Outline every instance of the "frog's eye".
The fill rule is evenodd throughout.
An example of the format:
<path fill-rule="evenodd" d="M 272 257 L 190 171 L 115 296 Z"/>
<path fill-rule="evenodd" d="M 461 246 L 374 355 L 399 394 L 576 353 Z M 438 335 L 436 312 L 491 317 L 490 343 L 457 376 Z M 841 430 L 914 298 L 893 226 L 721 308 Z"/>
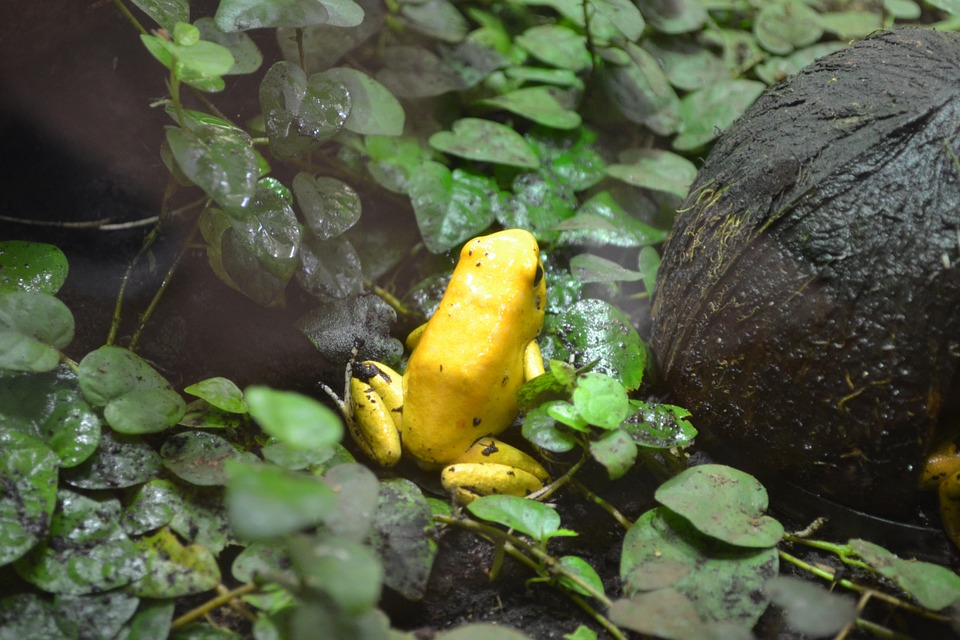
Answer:
<path fill-rule="evenodd" d="M 538 264 L 536 269 L 534 281 L 533 286 L 536 287 L 538 286 L 543 278 L 544 273 L 543 270 L 542 265 Z"/>

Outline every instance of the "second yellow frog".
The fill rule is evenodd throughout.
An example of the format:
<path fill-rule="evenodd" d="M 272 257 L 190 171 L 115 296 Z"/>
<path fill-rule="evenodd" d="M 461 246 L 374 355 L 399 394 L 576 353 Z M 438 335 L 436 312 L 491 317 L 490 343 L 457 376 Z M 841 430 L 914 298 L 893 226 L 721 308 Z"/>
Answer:
<path fill-rule="evenodd" d="M 540 488 L 549 476 L 543 467 L 527 454 L 494 438 L 510 426 L 518 415 L 516 392 L 523 382 L 543 372 L 543 364 L 536 338 L 542 324 L 546 299 L 544 274 L 536 240 L 525 230 L 512 229 L 473 239 L 466 244 L 439 307 L 426 324 L 413 331 L 406 341 L 411 353 L 404 375 L 371 360 L 355 366 L 349 385 L 348 421 L 353 437 L 366 454 L 385 467 L 396 464 L 404 453 L 413 457 L 422 467 L 443 469 L 441 479 L 444 487 L 462 503 L 490 493 L 525 495 Z"/>

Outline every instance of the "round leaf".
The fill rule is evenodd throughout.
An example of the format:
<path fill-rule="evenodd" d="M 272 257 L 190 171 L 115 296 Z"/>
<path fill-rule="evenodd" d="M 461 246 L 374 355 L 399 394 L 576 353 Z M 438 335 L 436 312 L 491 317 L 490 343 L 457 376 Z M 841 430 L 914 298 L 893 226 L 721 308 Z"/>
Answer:
<path fill-rule="evenodd" d="M 764 4 L 757 15 L 754 24 L 754 32 L 758 43 L 770 52 L 781 55 L 789 53 L 795 48 L 801 48 L 819 40 L 823 32 L 822 22 L 819 14 L 801 0 L 780 0 Z"/>
<path fill-rule="evenodd" d="M 339 179 L 328 177 L 315 177 L 308 173 L 301 172 L 294 177 L 292 185 L 297 203 L 304 215 L 306 224 L 316 238 L 320 240 L 327 240 L 339 236 L 354 225 L 359 220 L 361 213 L 361 199 L 354 189 Z"/>
<path fill-rule="evenodd" d="M 52 605 L 48 600 L 39 594 L 30 592 L 23 592 L 10 595 L 0 599 L 0 636 L 5 640 L 36 638 L 56 638 L 61 636 L 62 632 L 57 624 Z"/>
<path fill-rule="evenodd" d="M 493 121 L 475 118 L 464 118 L 453 122 L 452 131 L 437 132 L 430 137 L 429 144 L 436 149 L 450 154 L 474 160 L 521 167 L 534 168 L 539 167 L 539 161 L 535 153 L 519 134 L 512 129 Z"/>
<path fill-rule="evenodd" d="M 133 391 L 160 389 L 169 390 L 170 385 L 152 366 L 131 351 L 119 347 L 105 346 L 87 354 L 80 362 L 78 372 L 80 387 L 88 400 L 96 406 L 105 406 L 108 402 Z"/>
<path fill-rule="evenodd" d="M 223 0 L 219 5 L 214 18 L 218 27 L 225 33 L 263 28 L 284 27 L 301 28 L 318 24 L 330 24 L 334 26 L 347 27 L 356 26 L 362 21 L 363 11 L 360 6 L 349 0 L 273 0 L 266 2 L 259 0 Z"/>
<path fill-rule="evenodd" d="M 54 600 L 54 613 L 61 631 L 65 637 L 80 638 L 88 638 L 92 640 L 106 640 L 117 637 L 124 625 L 135 614 L 140 599 L 118 590 L 100 594 L 86 595 L 59 595 Z"/>
<path fill-rule="evenodd" d="M 688 469 L 661 485 L 655 493 L 655 498 L 667 507 L 688 520 L 702 533 L 736 546 L 759 548 L 772 547 L 783 537 L 784 529 L 779 522 L 763 514 L 768 504 L 766 490 L 752 475 L 724 465 L 707 464 Z"/>
<path fill-rule="evenodd" d="M 294 447 L 307 450 L 315 450 L 334 447 L 343 436 L 342 423 L 338 415 L 326 406 L 311 398 L 294 392 L 277 391 L 261 386 L 253 386 L 246 390 L 245 397 L 251 415 L 268 434 L 272 435 Z"/>
<path fill-rule="evenodd" d="M 476 517 L 498 523 L 521 532 L 540 542 L 545 541 L 552 536 L 574 534 L 560 529 L 560 517 L 555 510 L 544 504 L 516 496 L 504 495 L 492 495 L 482 497 L 468 504 L 467 509 Z"/>
<path fill-rule="evenodd" d="M 131 435 L 153 433 L 157 433 L 177 424 L 186 411 L 186 405 L 178 393 L 167 389 L 142 389 L 129 392 L 118 398 L 111 400 L 104 409 L 104 416 L 110 426 L 117 432 Z"/>
<path fill-rule="evenodd" d="M 74 319 L 68 308 L 61 301 L 46 293 L 19 291 L 11 293 L 0 294 L 0 369 L 16 371 L 49 371 L 59 363 L 60 357 L 58 350 L 64 348 L 72 341 L 74 333 Z"/>
<path fill-rule="evenodd" d="M 637 446 L 627 433 L 621 430 L 615 430 L 604 434 L 596 440 L 590 443 L 590 452 L 594 459 L 606 468 L 610 479 L 616 479 L 622 477 L 635 463 L 637 456 Z"/>
<path fill-rule="evenodd" d="M 194 431 L 176 434 L 165 441 L 160 452 L 164 466 L 185 481 L 195 485 L 208 486 L 225 484 L 226 480 L 225 463 L 230 460 L 240 459 L 241 455 L 227 440 L 214 434 Z"/>
<path fill-rule="evenodd" d="M 385 584 L 413 602 L 422 598 L 426 590 L 437 548 L 430 506 L 417 486 L 405 479 L 389 479 L 380 484 L 378 501 L 373 524 L 374 530 L 371 536 L 371 543 L 383 563 Z"/>
<path fill-rule="evenodd" d="M 444 165 L 434 162 L 425 162 L 414 174 L 409 184 L 409 193 L 424 243 L 432 253 L 441 253 L 447 251 L 471 238 L 490 226 L 500 205 L 500 191 L 493 179 L 459 169 L 452 172 Z"/>
<path fill-rule="evenodd" d="M 608 376 L 593 372 L 589 372 L 577 379 L 576 386 L 572 395 L 573 402 L 580 415 L 591 424 L 610 430 L 617 429 L 622 421 L 626 418 L 629 411 L 629 404 L 627 394 L 622 384 Z"/>
<path fill-rule="evenodd" d="M 241 32 L 233 33 L 225 33 L 218 28 L 214 19 L 210 17 L 202 17 L 194 23 L 203 39 L 221 45 L 230 51 L 234 61 L 233 65 L 224 74 L 228 75 L 253 73 L 261 66 L 263 58 L 259 48 L 247 34 Z"/>
<path fill-rule="evenodd" d="M 806 636 L 817 638 L 833 637 L 857 619 L 857 602 L 850 597 L 831 592 L 809 581 L 786 576 L 779 576 L 770 581 L 767 586 L 767 591 L 773 603 L 785 611 L 787 624 L 790 629 Z"/>
<path fill-rule="evenodd" d="M 758 81 L 737 79 L 724 81 L 685 95 L 680 104 L 680 116 L 682 120 L 681 133 L 673 140 L 673 148 L 680 150 L 688 150 L 695 149 L 715 139 L 717 135 L 728 127 L 758 98 L 765 88 L 764 84 Z"/>
<path fill-rule="evenodd" d="M 64 478 L 70 485 L 87 489 L 110 489 L 127 487 L 139 484 L 156 477 L 161 467 L 160 457 L 152 447 L 138 438 L 119 434 L 107 428 L 101 435 L 96 451 L 81 464 L 64 472 Z"/>
<path fill-rule="evenodd" d="M 506 110 L 548 127 L 560 129 L 573 129 L 581 125 L 581 119 L 578 113 L 564 107 L 557 99 L 548 87 L 538 86 L 518 89 L 499 96 L 481 101 L 484 105 Z"/>
<path fill-rule="evenodd" d="M 612 164 L 607 166 L 607 174 L 634 186 L 672 194 L 680 198 L 686 197 L 688 189 L 696 177 L 697 171 L 696 166 L 686 158 L 665 150 L 655 149 L 637 149 L 623 157 L 630 164 Z"/>
<path fill-rule="evenodd" d="M 197 544 L 183 545 L 169 529 L 164 528 L 137 541 L 137 546 L 145 560 L 146 574 L 131 587 L 134 594 L 146 598 L 175 598 L 199 593 L 213 589 L 220 583 L 220 573 L 216 559 L 208 549 Z"/>
<path fill-rule="evenodd" d="M 0 241 L 0 294 L 22 291 L 55 294 L 65 282 L 68 272 L 68 265 L 66 257 L 60 249 L 53 245 L 42 243 L 18 241 Z"/>
<path fill-rule="evenodd" d="M 248 410 L 243 398 L 243 394 L 237 385 L 228 379 L 221 377 L 213 377 L 184 388 L 184 392 L 202 399 L 220 410 L 236 414 L 245 414 Z"/>
<path fill-rule="evenodd" d="M 358 541 L 324 534 L 316 539 L 305 537 L 294 538 L 289 545 L 291 562 L 305 587 L 329 596 L 341 610 L 356 615 L 370 609 L 379 599 L 383 573 L 380 564 L 369 548 Z"/>
<path fill-rule="evenodd" d="M 24 554 L 46 535 L 56 501 L 58 458 L 42 441 L 20 432 L 3 429 L 0 433 L 0 483 L 5 488 L 0 495 L 0 565 L 8 564 Z"/>
<path fill-rule="evenodd" d="M 586 47 L 586 38 L 569 28 L 557 25 L 539 25 L 530 28 L 516 38 L 516 42 L 536 57 L 547 64 L 558 68 L 579 71 L 589 68 L 592 60 Z"/>
<path fill-rule="evenodd" d="M 396 136 L 403 133 L 405 114 L 403 108 L 394 96 L 380 83 L 358 70 L 345 67 L 339 67 L 324 71 L 318 75 L 326 81 L 337 83 L 345 87 L 350 99 L 350 112 L 343 125 L 347 130 L 364 135 L 383 135 Z M 311 76 L 312 84 L 316 76 Z"/>
<path fill-rule="evenodd" d="M 241 130 L 208 125 L 201 125 L 192 130 L 170 127 L 166 128 L 166 140 L 179 169 L 192 183 L 199 187 L 221 206 L 227 208 L 242 208 L 249 203 L 254 194 L 259 173 L 259 164 L 248 137 Z"/>

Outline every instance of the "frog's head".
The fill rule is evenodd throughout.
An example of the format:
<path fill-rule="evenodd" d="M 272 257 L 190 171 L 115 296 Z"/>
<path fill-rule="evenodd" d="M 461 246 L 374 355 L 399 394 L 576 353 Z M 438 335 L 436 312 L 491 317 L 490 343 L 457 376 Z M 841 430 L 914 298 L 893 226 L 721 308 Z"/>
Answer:
<path fill-rule="evenodd" d="M 470 278 L 475 279 L 474 290 L 484 290 L 490 295 L 501 300 L 501 305 L 510 306 L 521 313 L 527 326 L 535 326 L 533 336 L 538 332 L 543 318 L 546 301 L 546 283 L 537 240 L 528 231 L 521 229 L 509 229 L 472 239 L 462 248 L 459 265 L 465 266 Z"/>

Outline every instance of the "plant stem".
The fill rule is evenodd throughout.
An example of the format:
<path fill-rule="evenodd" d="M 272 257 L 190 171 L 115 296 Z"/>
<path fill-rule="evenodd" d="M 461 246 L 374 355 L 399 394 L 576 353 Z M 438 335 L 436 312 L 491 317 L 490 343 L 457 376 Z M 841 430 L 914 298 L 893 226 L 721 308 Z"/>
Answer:
<path fill-rule="evenodd" d="M 113 0 L 114 4 L 139 33 L 146 35 L 148 32 L 140 23 L 121 0 Z"/>
<path fill-rule="evenodd" d="M 247 583 L 235 589 L 222 594 L 189 611 L 173 621 L 171 625 L 171 629 L 176 629 L 181 628 L 201 617 L 241 596 L 253 593 L 259 590 L 259 586 L 254 583 Z"/>
<path fill-rule="evenodd" d="M 585 497 L 599 506 L 609 513 L 625 530 L 629 530 L 632 524 L 615 506 L 598 495 L 581 483 L 578 479 L 575 478 L 570 481 Z"/>

